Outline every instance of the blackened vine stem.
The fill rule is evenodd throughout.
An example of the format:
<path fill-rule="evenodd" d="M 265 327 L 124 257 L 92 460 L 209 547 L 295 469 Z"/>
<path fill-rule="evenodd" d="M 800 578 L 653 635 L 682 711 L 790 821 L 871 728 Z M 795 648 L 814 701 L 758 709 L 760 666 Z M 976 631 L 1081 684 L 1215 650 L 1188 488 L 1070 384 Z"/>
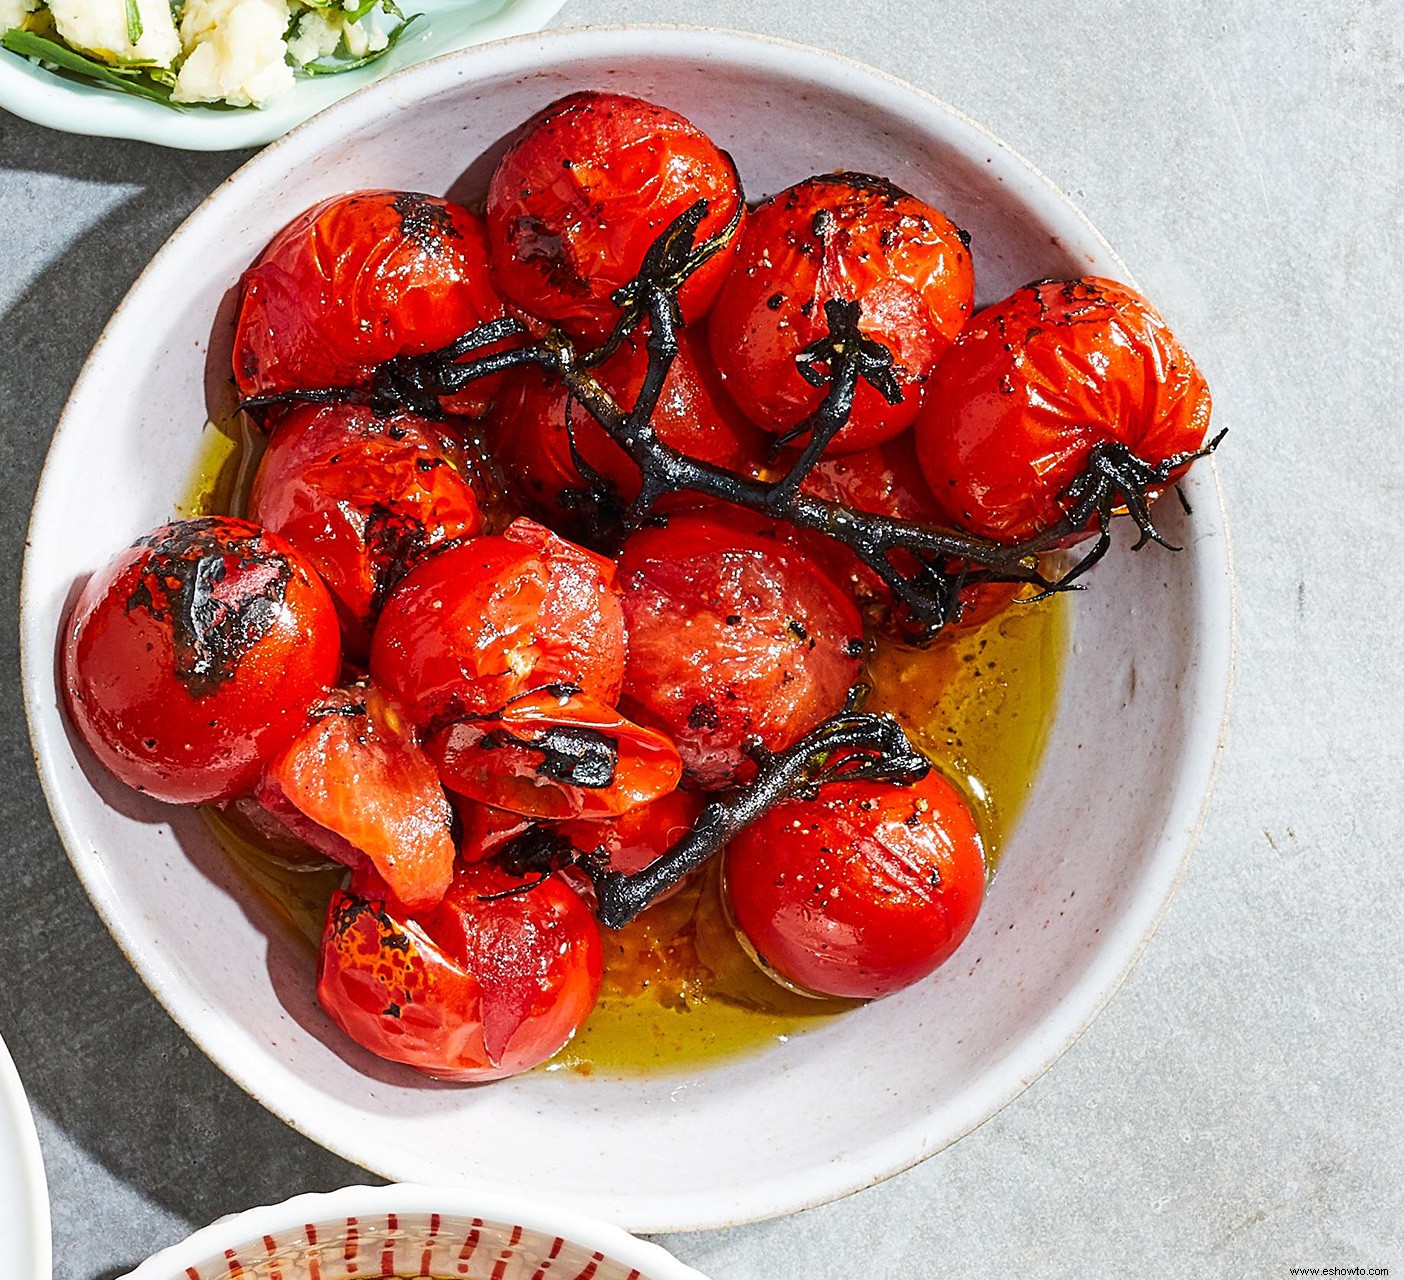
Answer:
<path fill-rule="evenodd" d="M 629 875 L 609 870 L 598 851 L 574 851 L 555 833 L 534 828 L 509 844 L 502 854 L 506 867 L 516 875 L 546 874 L 572 862 L 589 875 L 595 889 L 597 917 L 608 929 L 621 929 L 670 888 L 725 847 L 739 832 L 788 798 L 811 798 L 825 783 L 862 781 L 914 783 L 929 773 L 930 761 L 912 746 L 900 724 L 888 714 L 864 712 L 857 709 L 867 690 L 861 684 L 850 691 L 844 710 L 817 726 L 792 746 L 778 752 L 755 751 L 757 774 L 751 782 L 709 800 L 686 834 L 641 871 Z"/>
<path fill-rule="evenodd" d="M 1202 449 L 1152 466 L 1118 443 L 1095 446 L 1086 467 L 1064 494 L 1065 514 L 1055 525 L 1022 544 L 1004 545 L 977 536 L 860 510 L 805 494 L 800 484 L 851 414 L 858 387 L 866 381 L 893 404 L 902 399 L 889 349 L 860 331 L 861 303 L 835 299 L 824 303 L 829 332 L 798 356 L 798 370 L 812 385 L 828 387 L 817 411 L 781 440 L 809 436 L 797 460 L 779 481 L 767 482 L 690 457 L 660 440 L 651 422 L 678 348 L 682 320 L 677 294 L 690 273 L 729 243 L 739 227 L 740 209 L 725 229 L 699 245 L 695 239 L 708 206 L 700 199 L 676 218 L 652 244 L 637 278 L 614 295 L 622 315 L 604 346 L 584 354 L 559 330 L 533 340 L 524 324 L 508 316 L 479 326 L 438 352 L 394 358 L 377 368 L 370 389 L 330 388 L 256 398 L 240 406 L 253 411 L 295 402 L 361 401 L 383 414 L 405 409 L 430 419 L 443 417 L 440 397 L 456 394 L 476 380 L 517 366 L 534 365 L 556 376 L 641 472 L 640 494 L 614 521 L 616 537 L 645 523 L 660 497 L 685 489 L 827 536 L 846 546 L 889 587 L 909 640 L 926 644 L 959 612 L 962 586 L 997 581 L 1035 586 L 1038 599 L 1054 592 L 1079 589 L 1077 582 L 1108 550 L 1112 515 L 1124 507 L 1142 531 L 1137 550 L 1148 541 L 1165 542 L 1149 519 L 1150 495 L 1172 482 L 1174 472 L 1216 449 L 1222 433 Z M 647 366 L 640 394 L 628 411 L 618 405 L 593 372 L 646 319 Z M 1056 580 L 1045 577 L 1037 558 L 1090 527 L 1099 534 L 1088 551 Z M 620 505 L 608 482 L 588 469 L 581 472 L 590 489 L 577 505 L 599 517 L 617 512 Z M 518 338 L 529 340 L 469 359 L 471 353 Z"/>

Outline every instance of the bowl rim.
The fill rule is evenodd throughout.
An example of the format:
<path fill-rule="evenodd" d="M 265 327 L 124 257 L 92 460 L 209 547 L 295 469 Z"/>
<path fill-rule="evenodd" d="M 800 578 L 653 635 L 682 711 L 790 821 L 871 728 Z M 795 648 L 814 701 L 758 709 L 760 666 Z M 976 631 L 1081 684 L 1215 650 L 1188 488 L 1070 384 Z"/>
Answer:
<path fill-rule="evenodd" d="M 42 1153 L 30 1104 L 19 1072 L 4 1041 L 0 1039 L 0 1112 L 4 1112 L 17 1142 L 17 1149 L 12 1153 L 17 1159 L 19 1178 L 25 1189 L 25 1202 L 20 1208 L 30 1237 L 26 1240 L 22 1235 L 19 1244 L 28 1245 L 34 1280 L 47 1280 L 52 1274 L 51 1212 Z M 15 1241 L 6 1239 L 6 1249 L 13 1248 Z"/>
<path fill-rule="evenodd" d="M 678 1260 L 659 1245 L 636 1237 L 619 1227 L 567 1209 L 517 1195 L 405 1183 L 378 1186 L 352 1185 L 329 1192 L 304 1193 L 277 1203 L 253 1207 L 221 1218 L 154 1254 L 123 1276 L 121 1280 L 176 1280 L 201 1261 L 308 1223 L 319 1227 L 342 1219 L 391 1214 L 402 1216 L 440 1214 L 522 1227 L 603 1254 L 609 1261 L 640 1270 L 650 1280 L 708 1280 L 704 1275 Z"/>
<path fill-rule="evenodd" d="M 319 112 L 387 78 L 438 57 L 444 57 L 482 43 L 535 33 L 552 20 L 567 0 L 503 0 L 498 9 L 480 19 L 443 48 L 395 68 L 372 68 L 329 79 L 343 90 L 319 106 L 299 97 L 298 87 L 315 83 L 326 87 L 329 78 L 297 81 L 292 91 L 265 107 L 225 110 L 193 103 L 185 112 L 59 76 L 7 51 L 0 50 L 0 108 L 31 122 L 67 133 L 150 143 L 184 151 L 223 151 L 259 147 L 272 143 Z M 413 47 L 413 35 L 401 47 Z M 431 34 L 432 25 L 419 34 Z"/>
<path fill-rule="evenodd" d="M 652 1233 L 716 1228 L 780 1216 L 840 1199 L 912 1168 L 978 1128 L 1025 1091 L 1079 1039 L 1121 986 L 1144 952 L 1182 881 L 1206 818 L 1226 741 L 1236 648 L 1236 591 L 1222 487 L 1213 458 L 1189 481 L 1199 489 L 1196 512 L 1204 581 L 1198 597 L 1200 659 L 1182 696 L 1201 708 L 1188 723 L 1185 745 L 1171 783 L 1165 820 L 1145 865 L 1144 883 L 1091 958 L 1080 980 L 1023 1035 L 1020 1043 L 967 1091 L 968 1117 L 946 1131 L 927 1133 L 916 1124 L 821 1167 L 806 1168 L 801 1186 L 781 1194 L 773 1184 L 756 1184 L 752 1204 L 739 1212 L 715 1193 L 695 1195 L 687 1213 L 640 1217 L 626 1205 L 618 1216 L 631 1229 Z M 824 67 L 823 84 L 873 99 L 878 90 L 920 102 L 929 113 L 950 116 L 979 135 L 1072 214 L 1130 284 L 1139 288 L 1124 262 L 1077 205 L 1033 164 L 981 124 L 932 93 L 857 59 L 793 41 L 730 29 L 671 23 L 562 28 L 527 34 L 440 55 L 369 84 L 273 142 L 218 185 L 182 223 L 138 276 L 100 335 L 74 384 L 54 432 L 55 443 L 69 425 L 71 411 L 93 374 L 94 359 L 122 320 L 124 311 L 175 243 L 224 200 L 230 186 L 255 178 L 285 148 L 296 148 L 359 109 L 378 116 L 377 96 L 391 100 L 412 77 L 426 95 L 463 77 L 456 64 L 511 56 L 541 44 L 559 48 L 582 42 L 599 54 L 615 39 L 658 53 L 658 37 L 714 40 L 729 58 L 776 64 L 814 76 Z M 49 759 L 40 694 L 52 679 L 52 637 L 37 632 L 30 573 L 35 527 L 59 486 L 49 467 L 52 444 L 36 490 L 21 584 L 21 665 L 23 694 L 37 771 L 58 832 L 80 880 L 117 944 L 164 1008 L 226 1075 L 289 1126 L 354 1164 L 366 1158 L 325 1126 L 307 1126 L 228 1050 L 222 1029 L 183 1015 L 177 975 L 159 960 L 141 956 L 140 939 L 128 932 L 85 855 Z M 374 1170 L 390 1178 L 413 1176 L 388 1160 Z M 662 51 L 681 53 L 681 40 Z"/>

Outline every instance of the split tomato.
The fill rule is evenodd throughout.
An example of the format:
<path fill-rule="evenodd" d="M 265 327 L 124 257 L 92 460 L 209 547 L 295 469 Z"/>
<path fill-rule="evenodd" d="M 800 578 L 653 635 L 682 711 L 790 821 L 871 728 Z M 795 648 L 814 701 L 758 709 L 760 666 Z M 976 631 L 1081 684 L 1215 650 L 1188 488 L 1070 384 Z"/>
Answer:
<path fill-rule="evenodd" d="M 492 807 L 537 818 L 604 818 L 626 813 L 676 789 L 682 773 L 678 751 L 663 734 L 636 725 L 591 697 L 563 689 L 523 694 L 489 715 L 472 715 L 453 722 L 435 732 L 427 742 L 446 787 Z"/>
<path fill-rule="evenodd" d="M 594 1007 L 601 977 L 602 947 L 597 924 L 586 902 L 556 875 L 520 893 L 529 882 L 512 876 L 490 862 L 460 868 L 439 906 L 411 915 L 372 874 L 363 873 L 331 900 L 322 944 L 317 991 L 322 1006 L 348 1036 L 375 1054 L 445 1080 L 478 1082 L 503 1078 L 530 1069 L 551 1057 L 569 1041 Z"/>
<path fill-rule="evenodd" d="M 259 788 L 259 802 L 310 846 L 352 867 L 372 866 L 395 898 L 413 911 L 436 906 L 449 886 L 455 857 L 451 810 L 433 763 L 420 746 L 406 717 L 384 694 L 373 688 L 355 687 L 338 691 L 315 708 L 306 726 L 268 765 Z"/>

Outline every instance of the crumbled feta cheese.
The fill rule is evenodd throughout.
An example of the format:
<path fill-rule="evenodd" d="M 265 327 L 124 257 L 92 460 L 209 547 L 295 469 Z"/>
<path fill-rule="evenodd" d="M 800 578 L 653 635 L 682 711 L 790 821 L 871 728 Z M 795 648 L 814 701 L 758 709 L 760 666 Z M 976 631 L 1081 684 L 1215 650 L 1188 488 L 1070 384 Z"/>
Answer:
<path fill-rule="evenodd" d="M 386 34 L 363 19 L 359 22 L 349 21 L 349 14 L 331 9 L 309 9 L 299 20 L 296 33 L 288 42 L 288 51 L 299 66 L 334 53 L 344 39 L 348 56 L 358 58 L 385 48 L 388 38 Z M 357 7 L 354 0 L 349 9 Z"/>
<path fill-rule="evenodd" d="M 36 10 L 39 6 L 40 0 L 0 0 L 0 34 L 22 26 L 27 14 Z"/>
<path fill-rule="evenodd" d="M 142 27 L 141 38 L 133 45 L 127 38 L 126 7 L 122 0 L 51 0 L 48 5 L 59 34 L 74 48 L 106 61 L 121 59 L 149 61 L 168 67 L 180 53 L 181 47 L 168 0 L 136 0 Z"/>
<path fill-rule="evenodd" d="M 187 0 L 181 23 L 181 37 L 188 55 L 178 74 L 174 98 L 181 102 L 224 101 L 236 106 L 261 106 L 294 85 L 293 69 L 286 61 L 287 48 L 283 36 L 289 24 L 289 0 Z"/>
<path fill-rule="evenodd" d="M 342 26 L 340 22 L 325 15 L 320 9 L 308 9 L 298 21 L 296 32 L 287 42 L 288 53 L 299 66 L 317 59 L 334 53 L 342 38 Z"/>

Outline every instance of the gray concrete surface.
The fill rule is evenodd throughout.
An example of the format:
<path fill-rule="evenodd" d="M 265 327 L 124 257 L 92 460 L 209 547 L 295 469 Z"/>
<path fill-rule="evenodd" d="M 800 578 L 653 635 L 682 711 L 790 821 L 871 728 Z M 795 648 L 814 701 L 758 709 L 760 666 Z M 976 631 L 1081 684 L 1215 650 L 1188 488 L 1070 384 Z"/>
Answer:
<path fill-rule="evenodd" d="M 992 127 L 1066 188 L 1117 247 L 1206 368 L 1231 439 L 1222 463 L 1240 576 L 1239 663 L 1230 747 L 1196 861 L 1144 961 L 1088 1034 L 1046 1077 L 986 1126 L 927 1164 L 847 1201 L 775 1222 L 665 1242 L 715 1280 L 970 1276 L 1288 1276 L 1290 1267 L 1363 1266 L 1404 1274 L 1404 892 L 1399 871 L 1404 820 L 1404 686 L 1398 657 L 1404 620 L 1393 539 L 1404 520 L 1404 51 L 1396 2 L 1355 0 L 1319 5 L 1193 0 L 1161 6 L 1120 0 L 811 1 L 802 7 L 727 0 L 690 8 L 648 0 L 571 0 L 560 23 L 686 18 L 766 31 L 846 51 L 932 89 Z M 50 430 L 86 352 L 131 279 L 185 214 L 239 161 L 52 134 L 0 114 L 0 483 L 0 606 L 5 637 L 0 675 L 0 823 L 7 849 L 0 889 L 0 1027 L 32 1091 L 50 1178 L 59 1275 L 90 1280 L 118 1275 L 158 1247 L 225 1212 L 364 1176 L 283 1127 L 209 1065 L 146 993 L 90 909 L 58 845 L 32 772 L 16 688 L 15 597 L 27 509 Z"/>

